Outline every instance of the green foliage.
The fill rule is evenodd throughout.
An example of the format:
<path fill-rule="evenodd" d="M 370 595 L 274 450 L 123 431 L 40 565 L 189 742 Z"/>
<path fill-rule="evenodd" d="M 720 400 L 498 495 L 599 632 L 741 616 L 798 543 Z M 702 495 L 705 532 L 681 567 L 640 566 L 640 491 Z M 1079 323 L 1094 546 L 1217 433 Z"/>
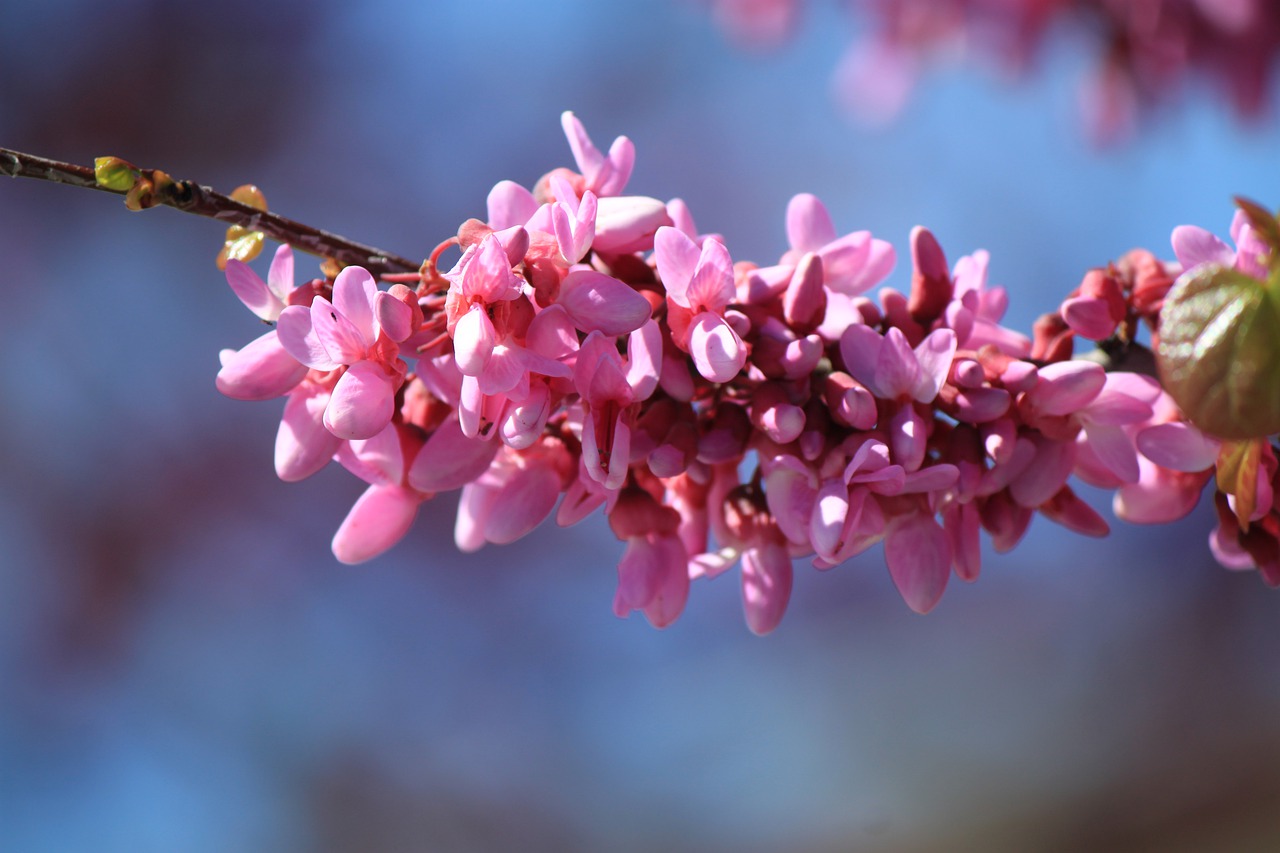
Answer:
<path fill-rule="evenodd" d="M 1208 264 L 1186 272 L 1170 290 L 1160 314 L 1157 360 L 1163 385 L 1184 412 L 1199 429 L 1221 438 L 1239 440 L 1262 437 L 1280 432 L 1280 277 L 1274 271 L 1266 283 L 1234 269 Z"/>

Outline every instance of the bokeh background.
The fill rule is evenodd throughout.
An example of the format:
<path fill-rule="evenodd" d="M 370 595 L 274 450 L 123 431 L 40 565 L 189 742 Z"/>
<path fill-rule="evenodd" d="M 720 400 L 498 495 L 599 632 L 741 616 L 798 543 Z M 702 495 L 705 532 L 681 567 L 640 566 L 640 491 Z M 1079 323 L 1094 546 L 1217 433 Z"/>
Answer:
<path fill-rule="evenodd" d="M 461 556 L 452 545 L 453 499 L 438 497 L 400 547 L 359 569 L 336 564 L 328 540 L 363 485 L 334 467 L 299 485 L 278 483 L 270 464 L 279 404 L 231 402 L 213 389 L 218 352 L 261 333 L 213 266 L 222 228 L 166 209 L 130 215 L 114 197 L 21 180 L 0 187 L 0 849 L 17 851 L 682 850 L 1255 850 L 1280 844 L 1280 599 L 1253 576 L 1220 570 L 1206 550 L 1207 506 L 1174 527 L 1116 527 L 1109 540 L 1086 540 L 1039 520 L 1014 554 L 988 557 L 977 585 L 954 584 L 931 616 L 914 616 L 896 594 L 877 548 L 834 572 L 800 571 L 788 617 L 767 640 L 745 630 L 735 576 L 696 584 L 687 614 L 666 632 L 610 609 L 619 546 L 598 517 L 569 531 L 546 526 L 519 544 Z M 1195 90 L 1125 146 L 1099 152 L 1079 130 L 1074 87 L 1090 47 L 1062 32 L 1022 85 L 967 67 L 930 77 L 897 122 L 875 131 L 845 122 L 829 99 L 827 76 L 850 36 L 846 17 L 819 7 L 786 48 L 762 55 L 729 44 L 700 5 L 688 2 L 255 2 L 15 0 L 0 17 L 0 145 L 82 163 L 110 153 L 224 189 L 257 182 L 275 210 L 406 255 L 421 255 L 483 208 L 487 189 L 504 177 L 529 185 L 551 167 L 572 164 L 557 117 L 571 107 L 601 144 L 624 132 L 639 148 L 633 192 L 687 199 L 702 229 L 723 232 L 735 257 L 769 262 L 786 248 L 782 213 L 793 192 L 819 193 L 842 231 L 866 228 L 902 247 L 913 224 L 929 224 L 951 256 L 991 249 L 993 280 L 1011 289 L 1010 325 L 1024 329 L 1076 284 L 1084 270 L 1142 245 L 1167 256 L 1169 230 L 1186 221 L 1225 231 L 1233 192 L 1280 204 L 1277 123 L 1242 127 L 1212 92 Z"/>

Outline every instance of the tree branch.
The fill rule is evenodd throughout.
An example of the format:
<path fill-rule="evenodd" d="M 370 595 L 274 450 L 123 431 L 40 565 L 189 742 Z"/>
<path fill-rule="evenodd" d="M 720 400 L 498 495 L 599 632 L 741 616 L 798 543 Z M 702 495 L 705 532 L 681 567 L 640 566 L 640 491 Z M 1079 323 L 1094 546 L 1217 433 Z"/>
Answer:
<path fill-rule="evenodd" d="M 254 207 L 190 181 L 174 180 L 161 171 L 134 169 L 139 181 L 128 187 L 108 186 L 98 181 L 94 168 L 46 159 L 0 147 L 0 175 L 38 179 L 125 196 L 132 210 L 161 205 L 263 233 L 270 238 L 315 255 L 334 259 L 346 265 L 357 265 L 367 268 L 375 275 L 396 272 L 417 272 L 421 265 L 410 260 Z"/>

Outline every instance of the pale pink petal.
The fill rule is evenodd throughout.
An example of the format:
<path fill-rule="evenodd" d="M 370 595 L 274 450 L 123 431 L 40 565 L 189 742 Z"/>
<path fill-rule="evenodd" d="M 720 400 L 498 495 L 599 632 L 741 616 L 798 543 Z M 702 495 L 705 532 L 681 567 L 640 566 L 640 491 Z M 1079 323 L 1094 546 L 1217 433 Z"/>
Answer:
<path fill-rule="evenodd" d="M 333 360 L 315 332 L 312 323 L 312 313 L 309 308 L 300 306 L 289 306 L 280 315 L 276 330 L 282 346 L 294 359 L 310 368 L 323 371 L 335 370 L 341 364 Z"/>
<path fill-rule="evenodd" d="M 1175 422 L 1156 425 L 1142 430 L 1135 436 L 1136 447 L 1145 457 L 1160 466 L 1182 472 L 1195 472 L 1204 471 L 1215 464 L 1219 450 L 1218 442 L 1206 436 L 1189 424 Z"/>
<path fill-rule="evenodd" d="M 622 192 L 630 178 L 635 163 L 635 148 L 631 140 L 624 136 L 618 136 L 611 145 L 608 153 L 607 162 L 610 168 L 599 180 L 589 183 L 599 196 L 615 196 Z"/>
<path fill-rule="evenodd" d="M 455 358 L 458 368 L 465 376 L 481 376 L 491 359 L 496 339 L 496 332 L 488 315 L 481 304 L 475 304 L 458 320 L 453 333 L 453 341 Z"/>
<path fill-rule="evenodd" d="M 269 269 L 267 280 L 267 286 L 279 299 L 284 300 L 294 288 L 294 257 L 292 249 L 288 244 L 282 244 L 276 251 Z"/>
<path fill-rule="evenodd" d="M 404 341 L 415 331 L 412 326 L 413 310 L 409 305 L 386 292 L 378 291 L 375 300 L 376 329 L 386 334 L 388 338 L 398 343 Z"/>
<path fill-rule="evenodd" d="M 227 351 L 215 381 L 218 391 L 231 398 L 250 401 L 271 399 L 287 393 L 306 376 L 307 368 L 283 347 L 275 330 L 271 330 L 237 351 Z"/>
<path fill-rule="evenodd" d="M 1226 267 L 1235 266 L 1236 252 L 1218 237 L 1205 229 L 1191 225 L 1183 225 L 1175 228 L 1171 236 L 1172 248 L 1178 260 L 1186 271 L 1202 264 L 1216 264 Z"/>
<path fill-rule="evenodd" d="M 508 408 L 506 417 L 500 426 L 499 434 L 504 444 L 514 449 L 524 449 L 535 443 L 540 436 L 551 413 L 551 400 L 548 387 L 545 381 L 531 384 L 530 393 L 523 401 Z"/>
<path fill-rule="evenodd" d="M 822 263 L 825 284 L 830 289 L 850 295 L 862 292 L 866 287 L 858 287 L 859 283 L 867 279 L 866 272 L 868 263 L 872 261 L 872 253 L 875 243 L 870 232 L 864 230 L 849 234 L 828 243 L 821 248 L 818 253 Z M 870 287 L 874 282 L 868 282 L 865 286 Z"/>
<path fill-rule="evenodd" d="M 488 195 L 487 206 L 488 224 L 496 230 L 502 230 L 517 226 L 524 226 L 537 210 L 539 206 L 532 193 L 523 187 L 511 181 L 504 180 L 495 185 Z"/>
<path fill-rule="evenodd" d="M 884 342 L 877 355 L 875 370 L 875 392 L 887 399 L 895 399 L 907 394 L 914 394 L 916 389 L 921 383 L 921 368 L 916 356 L 900 329 L 895 326 L 890 328 L 885 335 Z"/>
<path fill-rule="evenodd" d="M 484 395 L 516 394 L 515 389 L 527 383 L 528 379 L 523 350 L 503 345 L 495 346 L 484 371 L 478 377 L 480 390 Z M 567 367 L 556 362 L 550 362 L 558 372 L 562 371 L 567 376 L 569 372 Z"/>
<path fill-rule="evenodd" d="M 659 228 L 672 225 L 664 203 L 654 198 L 634 196 L 602 197 L 598 199 L 595 232 L 592 248 L 600 252 L 613 253 L 626 253 L 640 251 L 648 251 L 653 248 L 655 233 Z"/>
<path fill-rule="evenodd" d="M 947 379 L 957 345 L 956 336 L 952 329 L 940 328 L 928 335 L 914 351 L 920 370 L 913 392 L 914 400 L 923 403 L 932 402 Z"/>
<path fill-rule="evenodd" d="M 332 550 L 337 559 L 346 564 L 358 564 L 378 556 L 398 543 L 408 532 L 416 515 L 421 497 L 397 485 L 377 485 L 370 487 L 362 494 L 346 517 L 333 539 Z"/>
<path fill-rule="evenodd" d="M 634 400 L 641 401 L 647 399 L 657 387 L 660 378 L 663 349 L 661 330 L 656 321 L 650 319 L 638 329 L 630 333 L 628 338 L 626 380 L 633 390 Z"/>
<path fill-rule="evenodd" d="M 1107 424 L 1089 423 L 1085 425 L 1085 433 L 1089 445 L 1100 461 L 1124 483 L 1136 483 L 1139 478 L 1139 469 L 1136 451 L 1132 439 L 1120 427 Z"/>
<path fill-rule="evenodd" d="M 289 396 L 277 434 L 274 457 L 275 469 L 280 479 L 286 482 L 296 482 L 308 477 L 325 467 L 341 446 L 342 440 L 332 434 L 323 424 L 323 415 L 329 399 L 328 391 L 312 383 Z"/>
<path fill-rule="evenodd" d="M 828 286 L 847 295 L 858 295 L 884 280 L 891 273 L 896 262 L 896 252 L 889 242 L 872 238 L 867 256 L 860 269 L 834 277 L 828 272 Z"/>
<path fill-rule="evenodd" d="M 366 347 L 371 346 L 376 340 L 377 335 L 374 323 L 374 302 L 379 291 L 372 275 L 364 268 L 357 266 L 347 266 L 338 273 L 333 286 L 333 305 L 359 332 Z"/>
<path fill-rule="evenodd" d="M 673 302 L 686 308 L 690 307 L 686 294 L 701 256 L 701 251 L 696 243 L 688 236 L 674 227 L 659 228 L 655 236 L 654 258 L 659 276 L 668 296 Z"/>
<path fill-rule="evenodd" d="M 389 422 L 378 434 L 368 439 L 350 441 L 343 449 L 344 455 L 348 454 L 358 460 L 360 468 L 371 473 L 374 479 L 366 479 L 371 483 L 390 483 L 399 484 L 403 481 L 404 467 L 404 457 L 398 428 Z"/>
<path fill-rule="evenodd" d="M 421 492 L 439 492 L 457 489 L 479 478 L 488 468 L 501 446 L 500 442 L 466 437 L 456 419 L 449 418 L 432 433 L 413 461 L 407 476 L 408 485 Z"/>
<path fill-rule="evenodd" d="M 284 303 L 248 265 L 238 259 L 229 259 L 226 264 L 225 273 L 228 284 L 236 295 L 246 307 L 262 320 L 272 322 L 276 320 L 284 308 Z"/>
<path fill-rule="evenodd" d="M 1116 319 L 1111 315 L 1109 306 L 1105 300 L 1092 297 L 1077 297 L 1066 300 L 1063 304 L 1060 313 L 1061 317 L 1076 334 L 1093 341 L 1103 341 L 1114 332 L 1118 324 Z"/>
<path fill-rule="evenodd" d="M 685 295 L 688 307 L 695 311 L 708 310 L 720 313 L 729 305 L 735 294 L 732 262 L 726 247 L 719 240 L 709 239 L 703 242 L 698 263 Z"/>
<path fill-rule="evenodd" d="M 961 390 L 955 400 L 957 406 L 956 419 L 971 424 L 983 424 L 996 420 L 1007 413 L 1011 404 L 1010 394 L 1002 388 L 981 387 Z"/>
<path fill-rule="evenodd" d="M 747 351 L 739 336 L 723 318 L 709 312 L 703 312 L 695 318 L 690 330 L 690 353 L 700 374 L 711 382 L 722 383 L 727 382 L 737 375 L 745 363 Z"/>
<path fill-rule="evenodd" d="M 605 163 L 605 157 L 593 144 L 580 120 L 570 111 L 564 111 L 561 117 L 561 124 L 579 171 L 589 184 L 594 182 Z"/>
<path fill-rule="evenodd" d="M 786 457 L 791 464 L 781 464 L 770 471 L 765 478 L 765 492 L 768 508 L 779 528 L 790 542 L 797 544 L 806 544 L 809 540 L 809 525 L 814 512 L 815 490 L 806 468 L 794 457 Z"/>
<path fill-rule="evenodd" d="M 518 540 L 531 531 L 550 515 L 561 492 L 561 480 L 554 470 L 548 467 L 532 467 L 516 470 L 500 490 L 496 499 L 503 510 L 490 516 L 485 532 L 486 538 L 496 544 L 507 544 Z"/>
<path fill-rule="evenodd" d="M 571 271 L 562 283 L 557 302 L 564 308 L 576 327 L 586 332 L 598 331 L 608 336 L 620 336 L 638 329 L 651 317 L 650 303 L 628 284 L 590 269 L 580 268 Z"/>
<path fill-rule="evenodd" d="M 316 337 L 331 360 L 340 364 L 353 364 L 365 358 L 368 346 L 366 336 L 350 320 L 325 298 L 318 296 L 313 301 L 310 309 L 311 315 L 311 325 Z M 369 325 L 372 325 L 372 311 L 369 310 Z M 288 347 L 288 340 L 282 340 Z"/>
<path fill-rule="evenodd" d="M 951 573 L 952 555 L 947 535 L 931 515 L 918 513 L 891 525 L 885 544 L 885 559 L 894 582 L 907 605 L 917 613 L 929 613 L 941 598 Z"/>
<path fill-rule="evenodd" d="M 785 612 L 791 595 L 793 576 L 793 566 L 787 550 L 782 544 L 767 543 L 756 547 L 746 549 L 742 555 L 742 591 L 745 616 L 749 629 L 758 636 L 768 634 L 776 628 Z"/>
<path fill-rule="evenodd" d="M 793 250 L 801 253 L 818 251 L 826 244 L 835 240 L 836 236 L 834 225 L 826 208 L 816 196 L 806 193 L 794 195 L 788 204 L 786 215 L 786 229 L 789 242 Z"/>
<path fill-rule="evenodd" d="M 487 543 L 484 534 L 486 525 L 496 504 L 496 490 L 474 481 L 463 486 L 460 494 L 454 529 L 454 538 L 456 547 L 465 554 L 477 551 Z"/>
<path fill-rule="evenodd" d="M 841 357 L 847 372 L 878 397 L 888 396 L 879 390 L 876 380 L 876 366 L 879 360 L 880 351 L 884 347 L 885 339 L 873 329 L 866 325 L 857 324 L 848 326 L 840 337 L 839 345 Z"/>
<path fill-rule="evenodd" d="M 1039 369 L 1039 382 L 1026 394 L 1026 402 L 1041 413 L 1055 416 L 1071 414 L 1083 408 L 1100 393 L 1106 381 L 1106 372 L 1101 365 L 1091 362 L 1075 360 L 1050 364 Z"/>
<path fill-rule="evenodd" d="M 371 438 L 385 428 L 393 415 L 396 386 L 379 365 L 368 361 L 360 361 L 350 367 L 337 382 L 325 411 L 324 424 L 334 435 L 346 440 Z"/>

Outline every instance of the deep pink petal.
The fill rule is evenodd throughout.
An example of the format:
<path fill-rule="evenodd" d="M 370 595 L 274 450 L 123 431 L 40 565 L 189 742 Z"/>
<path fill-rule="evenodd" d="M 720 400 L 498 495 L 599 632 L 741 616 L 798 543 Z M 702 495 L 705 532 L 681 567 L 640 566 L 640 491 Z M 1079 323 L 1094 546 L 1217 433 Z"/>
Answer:
<path fill-rule="evenodd" d="M 381 483 L 401 484 L 404 473 L 404 459 L 398 427 L 390 423 L 372 438 L 350 441 L 343 450 L 357 461 L 357 470 L 353 472 L 372 484 Z M 362 472 L 367 472 L 367 476 L 362 476 Z"/>
<path fill-rule="evenodd" d="M 335 386 L 324 416 L 324 424 L 334 435 L 347 440 L 372 438 L 384 429 L 393 415 L 396 386 L 380 366 L 368 361 L 360 361 L 348 368 Z"/>
<path fill-rule="evenodd" d="M 585 332 L 597 331 L 610 336 L 620 336 L 638 329 L 651 317 L 650 303 L 628 284 L 590 269 L 581 268 L 571 271 L 562 283 L 557 302 L 563 307 L 577 328 Z"/>
<path fill-rule="evenodd" d="M 1040 437 L 1034 439 L 1036 451 L 1034 459 L 1025 470 L 1009 483 L 1009 493 L 1017 503 L 1026 508 L 1035 508 L 1052 498 L 1067 481 L 1075 461 L 1075 441 L 1057 441 Z"/>
<path fill-rule="evenodd" d="M 785 612 L 791 595 L 793 578 L 793 566 L 786 548 L 779 543 L 767 543 L 756 547 L 746 549 L 742 555 L 742 592 L 745 616 L 749 629 L 758 636 L 768 634 L 776 628 Z"/>
<path fill-rule="evenodd" d="M 570 111 L 564 111 L 561 117 L 562 127 L 580 172 L 589 184 L 593 182 L 605 163 L 605 158 L 592 142 L 580 120 Z"/>
<path fill-rule="evenodd" d="M 947 535 L 931 515 L 918 513 L 891 526 L 885 544 L 885 558 L 895 584 L 908 606 L 917 613 L 929 613 L 941 598 L 951 573 L 952 555 Z"/>
<path fill-rule="evenodd" d="M 416 516 L 421 497 L 397 485 L 378 485 L 369 487 L 359 498 L 346 517 L 333 539 L 332 550 L 337 559 L 346 564 L 357 564 L 376 557 L 392 547 L 406 535 Z"/>
<path fill-rule="evenodd" d="M 485 533 L 487 539 L 496 544 L 505 544 L 517 541 L 536 527 L 549 516 L 561 492 L 561 481 L 559 475 L 550 467 L 533 467 L 517 470 L 499 491 L 497 499 L 502 511 L 491 515 Z"/>
<path fill-rule="evenodd" d="M 660 537 L 657 547 L 663 555 L 662 561 L 663 569 L 660 582 L 654 595 L 644 610 L 645 616 L 653 627 L 661 629 L 672 625 L 681 614 L 687 602 L 690 583 L 687 552 L 678 536 Z"/>
<path fill-rule="evenodd" d="M 466 437 L 456 419 L 449 418 L 435 430 L 415 457 L 407 476 L 408 485 L 419 491 L 433 493 L 457 489 L 479 478 L 488 468 L 501 446 L 500 442 Z"/>

